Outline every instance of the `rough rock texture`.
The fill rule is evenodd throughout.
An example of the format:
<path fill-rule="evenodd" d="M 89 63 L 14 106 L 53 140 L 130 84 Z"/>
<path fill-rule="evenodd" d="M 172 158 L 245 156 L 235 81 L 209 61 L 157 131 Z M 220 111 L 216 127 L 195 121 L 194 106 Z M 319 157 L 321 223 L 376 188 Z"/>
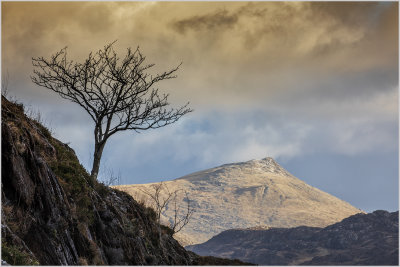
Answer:
<path fill-rule="evenodd" d="M 210 255 L 220 257 L 234 258 L 262 265 L 398 265 L 399 250 L 398 228 L 399 212 L 376 211 L 369 214 L 356 214 L 340 222 L 324 228 L 307 227 L 285 228 L 278 228 L 266 230 L 229 230 L 225 231 L 202 244 L 186 247 L 190 250 L 201 255 Z"/>
<path fill-rule="evenodd" d="M 2 97 L 2 250 L 2 259 L 11 264 L 30 265 L 36 264 L 47 265 L 78 265 L 94 264 L 109 265 L 140 265 L 147 264 L 178 265 L 197 264 L 208 260 L 185 250 L 171 235 L 171 230 L 165 227 L 161 228 L 162 233 L 160 239 L 154 211 L 139 204 L 126 193 L 111 189 L 96 182 L 91 187 L 88 183 L 90 177 L 80 164 L 73 151 L 66 145 L 51 137 L 49 131 L 36 121 L 26 117 L 23 112 L 23 106 L 8 101 Z M 233 264 L 233 261 L 219 259 L 221 264 Z"/>
<path fill-rule="evenodd" d="M 187 191 L 195 210 L 191 222 L 175 237 L 184 245 L 202 243 L 219 233 L 225 230 L 236 228 L 245 228 L 261 226 L 280 227 L 312 226 L 323 227 L 338 222 L 347 217 L 358 213 L 362 211 L 339 199 L 307 184 L 289 173 L 272 158 L 267 158 L 260 160 L 252 160 L 247 162 L 227 164 L 214 168 L 190 174 L 172 181 L 163 182 L 171 191 L 179 190 Z M 124 185 L 114 187 L 140 199 L 144 197 L 141 190 L 150 188 L 153 184 L 143 185 Z M 173 217 L 174 209 L 168 207 L 164 213 L 164 221 L 168 223 Z M 186 201 L 181 201 L 181 209 L 185 209 Z"/>

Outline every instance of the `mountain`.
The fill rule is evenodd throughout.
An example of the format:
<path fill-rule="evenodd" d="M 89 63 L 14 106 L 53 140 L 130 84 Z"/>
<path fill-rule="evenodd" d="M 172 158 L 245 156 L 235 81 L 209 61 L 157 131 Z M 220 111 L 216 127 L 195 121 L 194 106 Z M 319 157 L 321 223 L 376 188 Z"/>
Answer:
<path fill-rule="evenodd" d="M 191 220 L 182 231 L 177 234 L 177 238 L 183 245 L 201 243 L 225 230 L 236 228 L 246 228 L 259 226 L 278 227 L 289 227 L 304 226 L 323 227 L 337 222 L 349 216 L 362 212 L 348 203 L 307 184 L 292 175 L 278 164 L 274 159 L 268 157 L 261 160 L 252 160 L 247 162 L 227 164 L 214 168 L 190 174 L 174 180 L 163 183 L 171 191 L 179 190 L 186 191 L 191 204 L 195 210 Z M 141 192 L 150 190 L 156 183 L 151 184 L 114 186 L 119 190 L 124 191 L 134 196 L 138 199 L 146 199 L 146 195 Z M 163 214 L 165 222 L 171 221 L 174 214 L 174 207 L 168 207 Z M 181 201 L 180 208 L 185 209 L 186 201 Z"/>
<path fill-rule="evenodd" d="M 186 247 L 201 255 L 211 255 L 220 257 L 235 258 L 261 265 L 398 265 L 399 261 L 398 212 L 376 211 L 369 214 L 356 214 L 340 222 L 324 228 L 308 227 L 284 228 L 274 228 L 266 230 L 243 229 L 229 230 L 223 232 L 202 244 Z"/>
<path fill-rule="evenodd" d="M 89 184 L 89 175 L 79 162 L 73 150 L 63 143 L 52 137 L 48 129 L 36 121 L 25 116 L 23 105 L 10 102 L 2 96 L 2 137 L 2 141 L 1 218 L 1 249 L 2 265 L 6 263 L 13 265 L 166 265 L 196 265 L 201 264 L 222 265 L 232 265 L 243 264 L 242 262 L 211 257 L 201 257 L 184 249 L 172 236 L 171 229 L 164 227 L 159 228 L 154 211 L 139 204 L 129 195 L 96 182 Z"/>

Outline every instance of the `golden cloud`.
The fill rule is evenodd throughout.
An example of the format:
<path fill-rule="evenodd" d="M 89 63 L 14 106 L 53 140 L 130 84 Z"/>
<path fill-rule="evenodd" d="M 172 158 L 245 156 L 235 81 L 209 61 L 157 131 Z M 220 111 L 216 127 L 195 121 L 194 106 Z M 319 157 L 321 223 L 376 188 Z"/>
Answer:
<path fill-rule="evenodd" d="M 398 4 L 393 2 L 200 2 L 2 2 L 2 9 L 3 70 L 9 70 L 11 75 L 24 75 L 27 82 L 31 69 L 31 57 L 49 55 L 68 45 L 70 57 L 78 60 L 84 58 L 89 52 L 100 48 L 107 43 L 118 40 L 117 47 L 122 54 L 126 47 L 135 47 L 139 45 L 149 61 L 157 63 L 155 71 L 164 70 L 183 62 L 179 78 L 170 83 L 177 98 L 187 99 L 190 94 L 200 103 L 220 103 L 223 98 L 234 105 L 247 103 L 251 105 L 259 99 L 269 99 L 276 94 L 289 94 L 300 87 L 313 87 L 309 80 L 330 76 L 351 75 L 351 73 L 389 71 L 397 74 L 398 44 Z"/>

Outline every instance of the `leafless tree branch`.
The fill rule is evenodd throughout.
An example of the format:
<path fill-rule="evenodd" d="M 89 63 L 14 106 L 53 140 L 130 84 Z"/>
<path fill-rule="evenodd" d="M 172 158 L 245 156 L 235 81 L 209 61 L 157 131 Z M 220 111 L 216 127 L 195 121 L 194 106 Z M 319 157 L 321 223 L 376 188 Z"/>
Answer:
<path fill-rule="evenodd" d="M 103 149 L 109 137 L 120 131 L 131 130 L 138 132 L 163 127 L 177 121 L 184 115 L 192 111 L 187 104 L 176 109 L 169 108 L 168 94 L 161 94 L 158 89 L 153 87 L 160 81 L 176 78 L 175 74 L 181 65 L 154 76 L 146 72 L 155 64 L 145 64 L 145 58 L 138 48 L 134 50 L 128 49 L 124 58 L 119 59 L 113 48 L 114 42 L 107 45 L 102 49 L 94 53 L 92 52 L 83 63 L 74 62 L 67 59 L 67 48 L 63 48 L 48 59 L 41 57 L 33 58 L 34 74 L 31 79 L 34 83 L 57 93 L 62 97 L 80 105 L 90 116 L 95 123 L 94 133 L 95 141 L 95 147 L 93 163 L 91 174 L 93 180 L 97 179 Z"/>
<path fill-rule="evenodd" d="M 174 191 L 170 191 L 168 187 L 164 182 L 159 182 L 161 183 L 154 184 L 148 189 L 139 188 L 140 191 L 149 197 L 152 201 L 152 207 L 155 209 L 158 223 L 161 224 L 161 215 L 163 211 L 167 208 L 167 206 L 171 207 L 172 205 L 173 213 L 172 217 L 170 220 L 169 225 L 172 230 L 174 234 L 182 230 L 189 222 L 194 212 L 194 209 L 188 193 L 179 189 Z M 180 204 L 181 199 L 179 198 L 182 192 L 184 193 L 183 201 L 186 202 L 185 209 L 181 211 Z M 161 230 L 159 227 L 159 234 L 161 239 Z"/>

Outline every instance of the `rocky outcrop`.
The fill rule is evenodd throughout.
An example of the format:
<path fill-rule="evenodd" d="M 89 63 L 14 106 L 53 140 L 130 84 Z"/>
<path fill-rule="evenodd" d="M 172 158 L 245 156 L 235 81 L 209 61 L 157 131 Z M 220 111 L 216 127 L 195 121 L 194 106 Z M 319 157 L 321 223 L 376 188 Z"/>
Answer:
<path fill-rule="evenodd" d="M 308 227 L 284 228 L 274 228 L 266 230 L 229 230 L 225 231 L 202 244 L 186 247 L 200 255 L 210 255 L 219 257 L 234 258 L 262 265 L 398 265 L 399 250 L 398 228 L 399 212 L 376 211 L 369 214 L 356 214 L 340 222 L 324 228 Z"/>
<path fill-rule="evenodd" d="M 65 144 L 51 137 L 50 132 L 38 122 L 24 116 L 23 106 L 8 101 L 2 97 L 2 219 L 2 260 L 13 265 L 88 265 L 98 264 L 105 265 L 181 265 L 196 264 L 207 261 L 207 257 L 200 257 L 191 252 L 186 251 L 171 235 L 171 229 L 162 226 L 160 234 L 154 211 L 139 204 L 130 196 L 123 192 L 109 188 L 99 183 L 88 185 L 89 176 L 76 157 L 74 151 Z M 232 264 L 237 262 L 219 259 L 221 264 Z"/>
<path fill-rule="evenodd" d="M 177 236 L 178 240 L 185 245 L 205 242 L 212 237 L 225 230 L 236 228 L 244 228 L 265 226 L 276 227 L 290 227 L 303 226 L 324 227 L 337 222 L 351 215 L 362 212 L 348 203 L 307 184 L 292 175 L 271 158 L 266 158 L 259 160 L 252 160 L 245 162 L 228 164 L 190 174 L 174 180 L 164 182 L 171 192 L 178 190 L 187 191 L 191 204 L 195 210 L 191 221 Z M 142 194 L 142 190 L 148 190 L 154 184 L 146 184 L 142 185 L 123 185 L 114 187 L 140 198 L 147 196 Z M 163 215 L 164 222 L 170 221 L 174 216 L 174 207 L 167 207 Z M 185 209 L 186 202 L 181 200 L 181 210 Z"/>

